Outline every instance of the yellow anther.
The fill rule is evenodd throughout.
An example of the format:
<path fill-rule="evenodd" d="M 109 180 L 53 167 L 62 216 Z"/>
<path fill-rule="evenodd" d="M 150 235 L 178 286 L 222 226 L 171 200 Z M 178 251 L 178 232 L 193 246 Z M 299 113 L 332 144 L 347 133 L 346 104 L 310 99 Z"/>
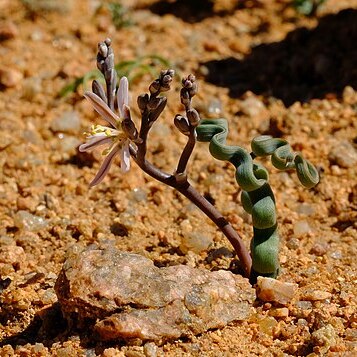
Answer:
<path fill-rule="evenodd" d="M 107 148 L 102 151 L 102 155 L 105 156 L 109 154 L 110 150 L 110 148 Z"/>

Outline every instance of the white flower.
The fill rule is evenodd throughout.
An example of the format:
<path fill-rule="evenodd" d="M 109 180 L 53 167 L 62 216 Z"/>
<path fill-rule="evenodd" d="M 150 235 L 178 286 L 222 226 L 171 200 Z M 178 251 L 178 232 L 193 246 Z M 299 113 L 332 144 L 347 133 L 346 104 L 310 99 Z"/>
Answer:
<path fill-rule="evenodd" d="M 99 96 L 92 92 L 87 91 L 84 95 L 86 99 L 90 101 L 94 108 L 109 125 L 110 126 L 92 125 L 90 133 L 87 133 L 87 142 L 79 146 L 79 151 L 83 152 L 91 150 L 102 145 L 106 145 L 108 147 L 102 153 L 106 156 L 96 176 L 90 184 L 90 187 L 97 185 L 102 181 L 109 170 L 115 156 L 120 154 L 121 162 L 121 168 L 123 172 L 127 172 L 130 168 L 130 157 L 129 146 L 130 140 L 122 129 L 122 121 L 127 118 L 130 118 L 130 110 L 128 106 L 129 97 L 128 88 L 128 81 L 126 77 L 122 77 L 120 81 L 119 88 L 117 92 L 117 102 L 120 116 L 114 113 L 104 101 Z"/>

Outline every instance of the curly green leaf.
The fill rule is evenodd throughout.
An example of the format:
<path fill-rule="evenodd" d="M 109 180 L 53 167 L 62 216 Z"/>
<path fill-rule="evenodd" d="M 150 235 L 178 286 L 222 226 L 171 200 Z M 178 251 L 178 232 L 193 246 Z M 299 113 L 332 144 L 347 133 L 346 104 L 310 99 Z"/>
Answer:
<path fill-rule="evenodd" d="M 243 207 L 252 217 L 254 229 L 254 233 L 251 245 L 252 262 L 253 274 L 263 275 L 276 277 L 279 269 L 278 255 L 279 247 L 279 239 L 277 231 L 277 223 L 275 201 L 273 193 L 268 183 L 268 172 L 262 165 L 253 163 L 253 160 L 249 152 L 238 146 L 230 146 L 226 145 L 226 140 L 228 133 L 228 125 L 226 119 L 220 119 L 216 120 L 202 120 L 197 128 L 197 141 L 210 142 L 209 147 L 210 153 L 217 159 L 231 162 L 236 168 L 235 178 L 237 182 L 242 189 L 242 201 Z M 263 149 L 258 145 L 260 156 L 268 155 L 274 152 L 279 142 L 272 146 L 271 142 L 265 142 L 261 140 L 263 144 Z"/>
<path fill-rule="evenodd" d="M 273 138 L 270 136 L 264 135 L 256 137 L 252 140 L 251 145 L 252 150 L 256 156 L 267 156 L 271 155 L 272 164 L 277 168 L 281 170 L 296 169 L 298 178 L 303 185 L 308 188 L 314 187 L 319 181 L 319 175 L 315 167 L 310 162 L 306 160 L 299 154 L 293 151 L 291 147 L 286 140 L 278 138 Z"/>

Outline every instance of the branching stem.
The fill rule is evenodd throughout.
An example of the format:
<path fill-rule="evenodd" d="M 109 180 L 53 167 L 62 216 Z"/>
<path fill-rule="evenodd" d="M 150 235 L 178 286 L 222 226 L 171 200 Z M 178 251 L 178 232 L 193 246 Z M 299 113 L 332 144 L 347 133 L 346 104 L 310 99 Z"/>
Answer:
<path fill-rule="evenodd" d="M 178 174 L 182 174 L 186 171 L 187 164 L 192 153 L 196 143 L 196 139 L 195 128 L 191 127 L 189 137 L 184 149 L 180 157 L 176 172 Z"/>

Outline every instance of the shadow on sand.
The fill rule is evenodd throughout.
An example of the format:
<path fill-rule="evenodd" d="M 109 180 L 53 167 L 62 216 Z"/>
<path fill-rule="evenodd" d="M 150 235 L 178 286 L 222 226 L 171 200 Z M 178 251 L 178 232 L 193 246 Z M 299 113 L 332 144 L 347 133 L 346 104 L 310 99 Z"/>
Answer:
<path fill-rule="evenodd" d="M 321 18 L 317 27 L 313 29 L 299 28 L 288 34 L 284 40 L 280 42 L 260 45 L 252 49 L 251 53 L 241 60 L 232 57 L 224 59 L 211 61 L 201 64 L 207 67 L 208 73 L 205 79 L 216 85 L 229 88 L 231 97 L 239 97 L 248 90 L 255 93 L 279 98 L 288 106 L 297 101 L 304 102 L 314 98 L 323 98 L 327 95 L 340 96 L 345 86 L 349 85 L 357 89 L 357 10 L 347 9 L 339 13 Z"/>

